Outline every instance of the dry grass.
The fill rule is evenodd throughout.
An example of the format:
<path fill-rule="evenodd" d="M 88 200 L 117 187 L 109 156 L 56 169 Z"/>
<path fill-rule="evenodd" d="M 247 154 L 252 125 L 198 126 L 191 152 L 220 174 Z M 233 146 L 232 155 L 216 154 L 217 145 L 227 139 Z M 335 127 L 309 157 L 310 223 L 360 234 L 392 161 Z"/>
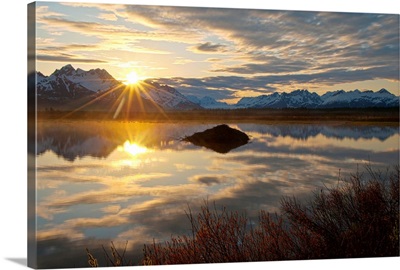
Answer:
<path fill-rule="evenodd" d="M 306 229 L 313 235 L 321 240 L 321 245 L 308 255 L 317 258 L 343 258 L 366 257 L 399 256 L 399 167 L 391 172 L 375 172 L 367 167 L 368 179 L 363 175 L 359 173 L 352 175 L 349 181 L 344 182 L 333 188 L 314 194 L 314 200 L 306 206 L 301 205 L 295 198 L 285 199 L 282 202 L 283 211 L 294 228 L 294 226 Z M 309 245 L 305 243 L 298 246 L 304 250 L 309 249 Z"/>
<path fill-rule="evenodd" d="M 354 123 L 362 125 L 368 124 L 383 125 L 381 124 L 399 126 L 399 107 L 394 108 L 368 108 L 356 109 L 352 108 L 334 109 L 242 109 L 223 110 L 221 109 L 209 110 L 167 111 L 161 113 L 157 112 L 134 112 L 117 119 L 118 120 L 153 122 L 216 122 L 232 123 L 245 122 L 270 123 Z M 80 111 L 76 112 L 58 111 L 48 112 L 38 111 L 38 119 L 44 120 L 49 119 L 58 120 L 62 119 L 75 120 L 112 120 L 113 114 L 99 111 Z"/>

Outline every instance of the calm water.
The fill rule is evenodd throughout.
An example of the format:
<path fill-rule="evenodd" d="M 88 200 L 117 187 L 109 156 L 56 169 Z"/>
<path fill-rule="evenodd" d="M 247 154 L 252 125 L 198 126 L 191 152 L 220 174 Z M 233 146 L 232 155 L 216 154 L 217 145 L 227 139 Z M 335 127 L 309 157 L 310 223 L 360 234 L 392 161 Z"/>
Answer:
<path fill-rule="evenodd" d="M 39 267 L 87 267 L 86 247 L 96 254 L 101 264 L 104 265 L 101 244 L 108 248 L 111 240 L 118 246 L 124 246 L 128 240 L 129 257 L 135 261 L 141 258 L 143 244 L 168 239 L 173 235 L 190 233 L 190 224 L 185 215 L 188 205 L 195 210 L 206 199 L 230 210 L 244 211 L 250 219 L 257 221 L 258 210 L 279 211 L 279 201 L 282 196 L 293 196 L 306 199 L 316 188 L 335 183 L 339 174 L 344 178 L 369 163 L 375 168 L 385 168 L 399 163 L 399 127 L 325 125 L 290 125 L 234 124 L 229 125 L 249 134 L 251 142 L 224 155 L 184 142 L 179 139 L 217 125 L 196 123 L 145 123 L 78 121 L 74 122 L 40 122 L 38 129 L 37 172 L 37 191 L 38 259 Z"/>

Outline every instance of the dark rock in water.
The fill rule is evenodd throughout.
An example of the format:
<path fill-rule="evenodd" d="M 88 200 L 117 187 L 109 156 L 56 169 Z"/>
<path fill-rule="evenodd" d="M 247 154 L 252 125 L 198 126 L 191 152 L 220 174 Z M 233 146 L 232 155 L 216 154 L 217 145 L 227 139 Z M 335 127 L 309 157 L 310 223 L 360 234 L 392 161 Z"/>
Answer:
<path fill-rule="evenodd" d="M 233 149 L 248 143 L 249 137 L 244 133 L 236 129 L 231 128 L 227 125 L 223 124 L 201 132 L 194 133 L 194 134 L 183 139 L 185 141 L 193 143 L 194 145 L 201 146 L 208 148 L 219 153 L 227 153 Z"/>

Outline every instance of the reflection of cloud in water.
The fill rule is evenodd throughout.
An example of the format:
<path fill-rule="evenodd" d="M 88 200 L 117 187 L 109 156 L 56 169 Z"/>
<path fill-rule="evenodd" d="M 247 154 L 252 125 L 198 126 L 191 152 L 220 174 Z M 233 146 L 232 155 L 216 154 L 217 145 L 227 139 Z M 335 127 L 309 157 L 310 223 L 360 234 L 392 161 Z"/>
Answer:
<path fill-rule="evenodd" d="M 59 194 L 49 197 L 44 201 L 46 206 L 50 208 L 63 208 L 80 204 L 93 204 L 123 201 L 133 196 L 181 196 L 182 194 L 189 195 L 197 194 L 199 190 L 197 186 L 188 184 L 189 185 L 175 187 L 173 186 L 167 186 L 145 187 L 144 186 L 132 183 L 125 184 L 121 183 L 117 183 L 116 185 L 106 187 L 98 190 L 82 192 L 77 193 L 72 195 L 62 196 Z"/>
<path fill-rule="evenodd" d="M 302 167 L 308 164 L 309 162 L 305 160 L 295 157 L 281 157 L 269 154 L 267 155 L 261 155 L 253 153 L 252 155 L 248 154 L 242 154 L 228 157 L 223 160 L 242 164 L 243 165 L 263 165 L 266 171 L 271 171 L 284 170 L 289 169 L 295 167 Z"/>
<path fill-rule="evenodd" d="M 398 163 L 398 143 L 391 145 L 390 136 L 398 136 L 397 128 L 349 129 L 344 138 L 348 138 L 353 131 L 351 145 L 345 145 L 346 139 L 339 141 L 334 135 L 327 137 L 321 133 L 334 128 L 326 126 L 323 132 L 317 126 L 292 129 L 288 126 L 284 128 L 268 125 L 253 125 L 239 124 L 238 127 L 252 135 L 251 143 L 236 149 L 224 156 L 179 141 L 180 137 L 206 128 L 211 125 L 177 124 L 161 124 L 113 123 L 109 126 L 102 123 L 71 126 L 62 124 L 44 126 L 40 131 L 41 153 L 38 157 L 38 211 L 39 219 L 38 242 L 39 266 L 47 268 L 88 266 L 84 247 L 88 247 L 100 260 L 103 256 L 100 245 L 109 246 L 110 240 L 124 244 L 128 240 L 129 253 L 136 262 L 140 259 L 143 243 L 151 243 L 153 238 L 157 241 L 169 239 L 171 235 L 190 234 L 190 226 L 185 211 L 189 204 L 195 214 L 204 199 L 226 206 L 228 210 L 244 211 L 251 220 L 256 222 L 259 210 L 278 211 L 281 196 L 295 196 L 300 199 L 306 199 L 317 187 L 336 183 L 339 168 L 343 176 L 356 170 L 357 164 L 362 165 L 370 160 L 373 166 L 385 166 Z M 110 145 L 99 149 L 84 148 L 87 153 L 73 151 L 94 135 Z M 132 155 L 120 148 L 127 141 L 153 150 Z M 380 141 L 381 135 L 371 135 L 373 130 L 391 135 L 384 141 Z M 378 147 L 363 145 L 362 133 Z M 138 166 L 125 166 L 122 161 L 139 161 Z M 320 144 L 309 144 L 322 136 L 324 142 Z M 313 135 L 306 136 L 299 131 L 311 130 Z M 340 133 L 338 128 L 333 134 Z M 286 132 L 284 136 L 278 132 Z"/>
<path fill-rule="evenodd" d="M 176 163 L 178 164 L 174 164 L 174 165 L 178 171 L 182 171 L 191 170 L 195 168 L 194 166 L 185 164 L 183 163 Z"/>
<path fill-rule="evenodd" d="M 204 130 L 215 125 L 209 124 L 200 124 L 132 123 L 83 121 L 79 122 L 53 123 L 49 122 L 40 123 L 38 129 L 38 155 L 50 150 L 70 161 L 87 156 L 102 158 L 107 158 L 118 146 L 122 146 L 129 142 L 130 148 L 136 152 L 140 149 L 148 148 L 181 150 L 196 149 L 193 145 L 186 143 L 181 143 L 180 139 L 196 132 Z M 242 131 L 247 132 L 254 138 L 261 140 L 267 135 L 272 139 L 278 137 L 288 137 L 299 140 L 305 140 L 321 135 L 326 138 L 359 140 L 360 139 L 376 139 L 383 141 L 394 135 L 399 133 L 398 128 L 389 126 L 363 126 L 303 125 L 297 124 L 291 125 L 237 124 Z"/>
<path fill-rule="evenodd" d="M 195 182 L 209 186 L 215 184 L 219 184 L 227 182 L 228 178 L 227 176 L 221 175 L 196 175 L 192 177 L 190 177 L 189 181 Z"/>
<path fill-rule="evenodd" d="M 398 159 L 398 149 L 393 148 L 393 150 L 383 151 L 369 151 L 364 149 L 350 148 L 331 145 L 327 145 L 316 147 L 309 145 L 299 146 L 294 149 L 291 145 L 281 144 L 276 146 L 258 142 L 257 140 L 254 140 L 252 144 L 251 150 L 260 153 L 269 153 L 285 155 L 295 155 L 316 156 L 321 157 L 327 160 L 331 160 L 335 163 L 343 161 L 347 159 L 352 159 L 360 162 L 385 163 L 388 165 L 394 165 Z"/>

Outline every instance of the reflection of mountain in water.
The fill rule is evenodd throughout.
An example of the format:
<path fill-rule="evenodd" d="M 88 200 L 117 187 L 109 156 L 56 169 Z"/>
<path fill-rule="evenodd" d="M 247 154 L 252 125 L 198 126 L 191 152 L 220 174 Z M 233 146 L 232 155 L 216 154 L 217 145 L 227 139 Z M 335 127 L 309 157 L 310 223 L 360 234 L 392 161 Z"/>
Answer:
<path fill-rule="evenodd" d="M 129 141 L 148 148 L 157 149 L 170 149 L 178 151 L 180 150 L 197 149 L 193 144 L 185 142 L 181 142 L 181 139 L 208 128 L 216 126 L 211 124 L 193 124 L 145 123 L 101 122 L 90 121 L 50 122 L 38 123 L 37 141 L 37 154 L 39 155 L 47 151 L 51 151 L 69 161 L 73 161 L 77 158 L 88 156 L 99 158 L 106 158 L 119 146 L 124 144 L 124 142 Z M 383 141 L 392 136 L 399 133 L 398 127 L 356 126 L 332 126 L 310 125 L 273 125 L 251 124 L 239 124 L 238 127 L 241 131 L 263 134 L 268 134 L 276 137 L 281 136 L 304 140 L 316 136 L 320 134 L 326 137 L 340 139 L 349 138 L 357 140 L 361 138 L 366 139 L 378 139 Z M 29 154 L 35 153 L 33 148 L 29 148 Z"/>
<path fill-rule="evenodd" d="M 118 142 L 110 139 L 97 128 L 93 128 L 93 126 L 85 128 L 69 123 L 61 124 L 39 125 L 37 136 L 37 153 L 38 155 L 50 150 L 67 160 L 72 161 L 79 157 L 89 156 L 103 158 L 107 157 L 118 145 Z"/>
<path fill-rule="evenodd" d="M 303 125 L 299 124 L 285 125 L 270 125 L 248 124 L 238 124 L 239 128 L 244 131 L 260 133 L 261 134 L 269 134 L 275 137 L 279 136 L 305 140 L 311 137 L 315 137 L 320 134 L 328 138 L 343 139 L 347 138 L 356 140 L 361 139 L 378 139 L 383 141 L 394 135 L 399 133 L 398 127 L 394 126 L 353 126 L 313 125 Z"/>
<path fill-rule="evenodd" d="M 69 161 L 73 161 L 77 158 L 88 156 L 99 158 L 106 158 L 119 146 L 124 144 L 124 142 L 129 141 L 148 148 L 159 149 L 172 149 L 179 150 L 182 146 L 186 149 L 192 147 L 174 144 L 181 138 L 208 127 L 208 125 L 185 125 L 136 123 L 108 122 L 82 121 L 70 122 L 62 122 L 58 123 L 50 122 L 38 123 L 37 140 L 37 147 L 36 154 L 39 155 L 47 151 L 51 151 Z M 28 149 L 29 153 L 34 154 L 35 150 L 32 147 Z"/>

